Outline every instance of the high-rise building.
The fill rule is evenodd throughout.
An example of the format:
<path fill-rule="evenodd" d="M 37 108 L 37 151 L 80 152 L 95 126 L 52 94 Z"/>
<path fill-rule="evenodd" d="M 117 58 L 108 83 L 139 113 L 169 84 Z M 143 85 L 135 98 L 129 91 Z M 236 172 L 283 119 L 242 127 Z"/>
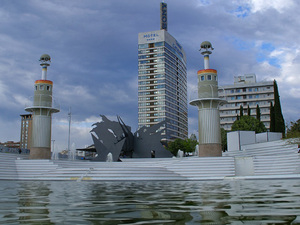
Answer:
<path fill-rule="evenodd" d="M 22 114 L 21 117 L 21 127 L 20 144 L 20 148 L 29 149 L 30 149 L 31 145 L 32 127 L 32 114 Z"/>
<path fill-rule="evenodd" d="M 272 102 L 274 106 L 274 85 L 273 81 L 268 81 L 256 82 L 256 74 L 244 74 L 246 75 L 234 77 L 234 85 L 219 86 L 219 95 L 223 96 L 222 98 L 226 100 L 228 104 L 221 105 L 219 109 L 220 111 L 220 121 L 221 127 L 228 131 L 231 130 L 231 126 L 240 114 L 240 105 L 242 105 L 244 110 L 243 114 L 247 115 L 249 106 L 251 111 L 250 114 L 252 116 L 256 116 L 256 109 L 257 105 L 259 105 L 261 116 L 260 118 L 268 130 L 270 127 L 270 103 Z"/>
<path fill-rule="evenodd" d="M 138 38 L 138 124 L 139 128 L 144 126 L 148 127 L 162 121 L 166 121 L 166 128 L 164 133 L 162 139 L 168 141 L 172 139 L 179 138 L 184 139 L 188 137 L 188 121 L 187 98 L 187 85 L 186 56 L 184 50 L 177 40 L 167 32 L 167 7 L 166 3 L 161 3 L 161 30 L 139 33 Z"/>

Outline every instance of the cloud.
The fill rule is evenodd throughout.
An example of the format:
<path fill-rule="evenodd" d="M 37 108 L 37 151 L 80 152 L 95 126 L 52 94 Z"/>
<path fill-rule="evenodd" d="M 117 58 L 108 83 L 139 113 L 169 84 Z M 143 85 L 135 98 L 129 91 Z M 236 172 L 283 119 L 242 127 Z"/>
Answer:
<path fill-rule="evenodd" d="M 292 0 L 263 0 L 265 1 L 257 0 L 249 0 L 249 4 L 251 5 L 251 11 L 254 13 L 259 12 L 263 12 L 269 9 L 274 9 L 281 13 L 283 13 L 285 10 L 294 6 L 294 1 Z"/>
<path fill-rule="evenodd" d="M 1 126 L 0 133 L 0 142 L 13 141 L 19 141 L 20 139 L 21 120 L 19 119 L 19 115 L 14 115 L 14 119 L 6 120 L 2 118 L 0 118 L 0 128 Z"/>
<path fill-rule="evenodd" d="M 53 96 L 59 101 L 61 112 L 53 115 L 53 137 L 57 146 L 66 147 L 68 130 L 68 109 L 72 107 L 72 137 L 78 148 L 91 142 L 89 131 L 93 120 L 99 121 L 99 114 L 108 115 L 114 121 L 116 115 L 120 115 L 126 124 L 131 125 L 134 131 L 137 126 L 137 78 L 138 74 L 137 57 L 137 41 L 138 33 L 159 29 L 159 0 L 132 0 L 128 2 L 123 0 L 103 1 L 92 0 L 88 1 L 75 0 L 71 1 L 49 0 L 28 0 L 15 2 L 3 0 L 0 10 L 1 29 L 0 34 L 0 71 L 1 125 L 11 128 L 5 133 L 0 134 L 0 140 L 19 139 L 19 115 L 25 113 L 24 106 L 33 94 L 34 81 L 41 78 L 41 68 L 38 61 L 41 54 L 48 53 L 52 58 L 52 63 L 48 70 L 48 78 L 54 82 Z M 197 86 L 197 71 L 203 68 L 203 56 L 198 52 L 201 42 L 206 40 L 211 41 L 215 49 L 210 58 L 210 67 L 218 70 L 219 85 L 232 84 L 234 76 L 255 72 L 258 81 L 277 79 L 284 110 L 284 116 L 290 120 L 299 119 L 299 106 L 294 103 L 299 101 L 298 92 L 299 81 L 297 75 L 300 68 L 299 51 L 300 36 L 297 29 L 300 25 L 299 2 L 290 0 L 275 0 L 271 1 L 241 0 L 230 1 L 214 0 L 193 0 L 189 1 L 173 0 L 168 3 L 168 31 L 183 47 L 187 55 L 188 87 L 189 95 Z M 189 132 L 193 133 L 197 129 L 197 108 L 189 105 Z"/>

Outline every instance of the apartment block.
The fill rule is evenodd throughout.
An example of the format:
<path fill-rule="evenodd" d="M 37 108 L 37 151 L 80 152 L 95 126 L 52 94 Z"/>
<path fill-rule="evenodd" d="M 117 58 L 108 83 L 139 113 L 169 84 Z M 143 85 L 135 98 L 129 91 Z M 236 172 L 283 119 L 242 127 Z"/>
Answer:
<path fill-rule="evenodd" d="M 227 101 L 227 103 L 220 106 L 220 121 L 221 127 L 228 131 L 231 130 L 231 126 L 240 114 L 240 105 L 242 105 L 244 110 L 243 114 L 247 116 L 247 109 L 249 105 L 251 112 L 251 116 L 256 116 L 256 109 L 257 105 L 259 105 L 261 116 L 261 120 L 268 130 L 270 127 L 270 103 L 272 102 L 274 106 L 274 86 L 273 81 L 266 81 L 256 82 L 256 74 L 244 74 L 246 75 L 234 77 L 234 84 L 232 85 L 219 86 L 219 96 L 223 99 Z"/>

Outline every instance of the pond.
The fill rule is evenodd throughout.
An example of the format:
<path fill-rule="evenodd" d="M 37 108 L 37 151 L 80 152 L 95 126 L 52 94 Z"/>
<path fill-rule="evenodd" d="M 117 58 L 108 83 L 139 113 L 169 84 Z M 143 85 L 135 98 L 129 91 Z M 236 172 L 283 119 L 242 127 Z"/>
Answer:
<path fill-rule="evenodd" d="M 0 181 L 0 194 L 1 198 L 0 209 L 0 224 L 105 224 L 109 225 L 120 224 L 237 224 L 300 224 L 300 180 L 294 179 L 286 179 L 284 180 L 236 180 L 189 182 L 94 182 L 84 181 L 80 182 L 72 181 Z"/>

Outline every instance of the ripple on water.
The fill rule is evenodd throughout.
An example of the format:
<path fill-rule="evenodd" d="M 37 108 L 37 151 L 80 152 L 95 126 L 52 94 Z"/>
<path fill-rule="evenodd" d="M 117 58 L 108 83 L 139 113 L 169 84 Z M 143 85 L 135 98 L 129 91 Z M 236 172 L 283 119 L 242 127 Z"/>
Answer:
<path fill-rule="evenodd" d="M 198 182 L 47 182 L 24 182 L 0 181 L 0 224 L 107 224 L 111 225 L 118 224 L 291 224 L 300 224 L 300 207 L 299 180 L 284 180 L 250 181 L 220 181 Z"/>

